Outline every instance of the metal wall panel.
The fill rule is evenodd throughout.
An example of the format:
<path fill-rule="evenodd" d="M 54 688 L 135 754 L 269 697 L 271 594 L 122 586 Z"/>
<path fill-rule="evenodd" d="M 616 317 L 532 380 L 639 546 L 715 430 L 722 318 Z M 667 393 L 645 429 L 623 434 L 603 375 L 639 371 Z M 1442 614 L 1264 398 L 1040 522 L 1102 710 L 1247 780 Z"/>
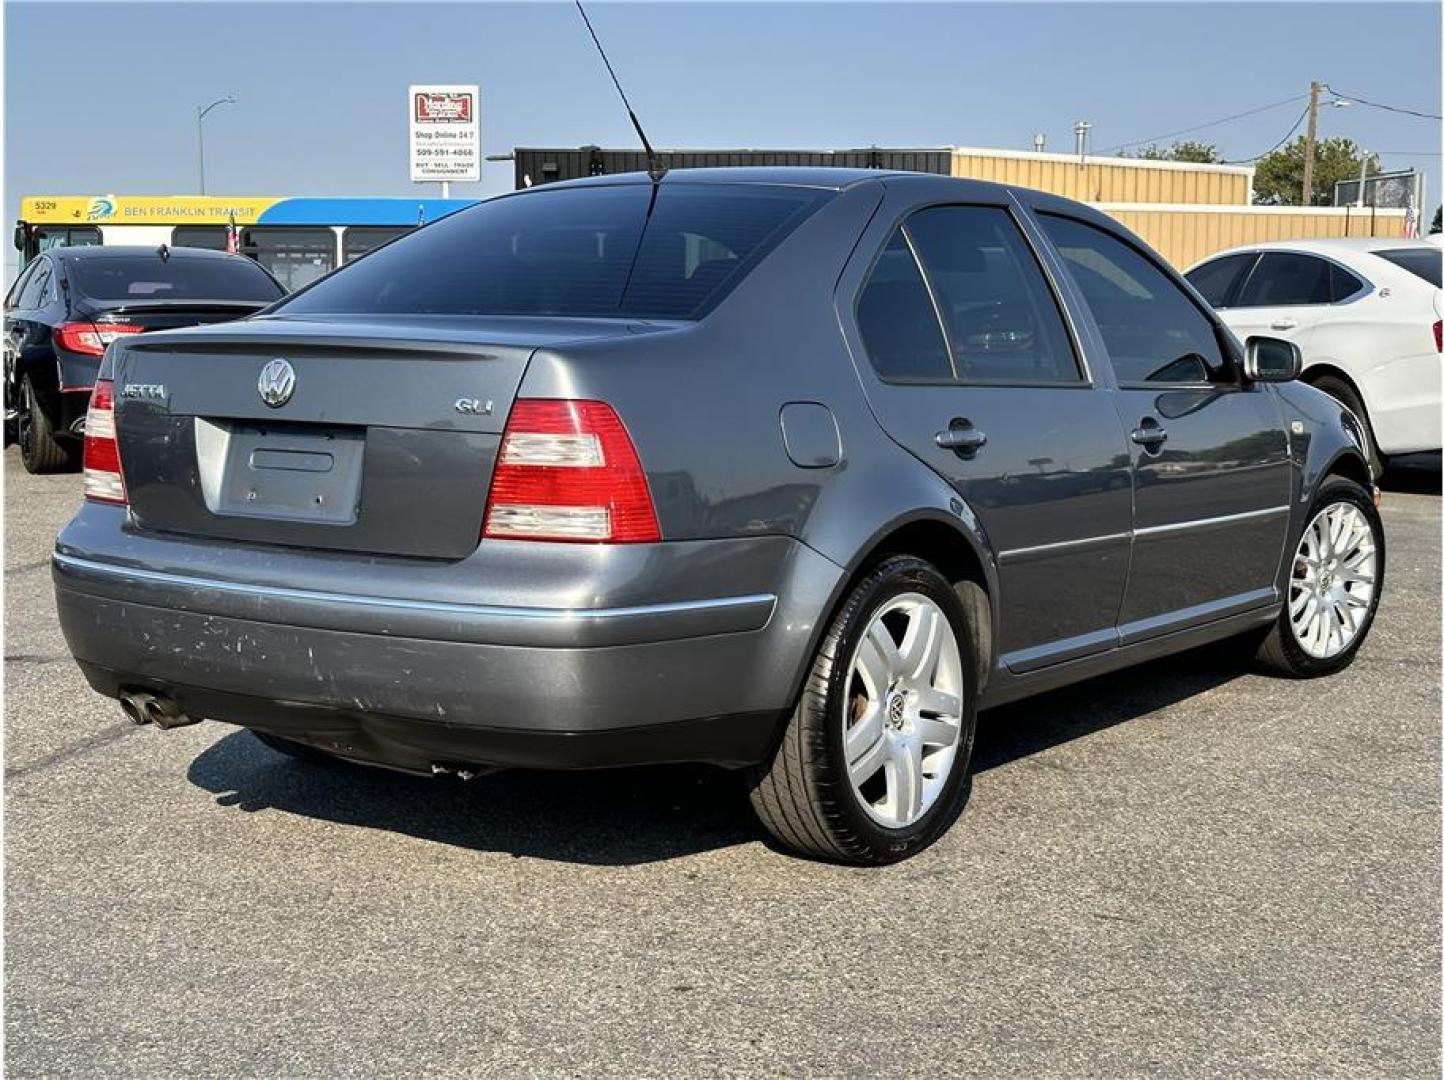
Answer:
<path fill-rule="evenodd" d="M 961 149 L 954 152 L 951 175 L 1034 188 L 1089 202 L 1147 202 L 1248 205 L 1250 199 L 1252 170 L 1227 166 L 1180 167 L 1174 164 L 1090 157 L 1082 161 L 1067 155 Z"/>
<path fill-rule="evenodd" d="M 952 153 L 949 149 L 923 150 L 868 148 L 851 150 L 763 150 L 741 149 L 659 151 L 659 156 L 669 169 L 757 166 L 788 166 L 862 168 L 917 171 L 949 176 L 952 170 Z M 549 182 L 645 170 L 648 165 L 641 150 L 589 148 L 517 148 L 514 161 L 515 181 L 517 188 Z"/>
<path fill-rule="evenodd" d="M 1402 237 L 1405 228 L 1403 211 L 1360 211 L 1349 208 L 1241 207 L 1214 206 L 1208 207 L 1175 206 L 1154 208 L 1144 205 L 1117 206 L 1104 203 L 1097 206 L 1141 237 L 1181 271 L 1210 255 L 1227 248 L 1274 240 L 1345 237 Z"/>

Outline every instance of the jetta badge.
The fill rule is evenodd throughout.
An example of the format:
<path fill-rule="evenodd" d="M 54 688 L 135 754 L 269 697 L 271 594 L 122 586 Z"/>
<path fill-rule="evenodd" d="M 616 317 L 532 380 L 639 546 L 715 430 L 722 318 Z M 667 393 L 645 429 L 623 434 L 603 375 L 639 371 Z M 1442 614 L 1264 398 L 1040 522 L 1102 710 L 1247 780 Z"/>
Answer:
<path fill-rule="evenodd" d="M 268 407 L 279 408 L 289 401 L 294 391 L 296 380 L 295 372 L 291 364 L 283 358 L 275 358 L 268 362 L 261 371 L 258 381 L 258 391 L 262 400 Z"/>

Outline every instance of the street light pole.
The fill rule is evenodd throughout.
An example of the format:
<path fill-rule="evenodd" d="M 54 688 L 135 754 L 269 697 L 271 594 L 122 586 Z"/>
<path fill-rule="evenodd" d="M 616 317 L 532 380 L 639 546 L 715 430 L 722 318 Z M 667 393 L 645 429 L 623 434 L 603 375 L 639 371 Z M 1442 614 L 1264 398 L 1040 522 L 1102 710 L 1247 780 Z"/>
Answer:
<path fill-rule="evenodd" d="M 222 104 L 235 103 L 236 99 L 230 95 L 215 101 L 203 108 L 197 105 L 197 135 L 199 184 L 200 192 L 203 196 L 206 190 L 205 181 L 204 147 L 203 134 L 203 119 L 212 110 Z"/>

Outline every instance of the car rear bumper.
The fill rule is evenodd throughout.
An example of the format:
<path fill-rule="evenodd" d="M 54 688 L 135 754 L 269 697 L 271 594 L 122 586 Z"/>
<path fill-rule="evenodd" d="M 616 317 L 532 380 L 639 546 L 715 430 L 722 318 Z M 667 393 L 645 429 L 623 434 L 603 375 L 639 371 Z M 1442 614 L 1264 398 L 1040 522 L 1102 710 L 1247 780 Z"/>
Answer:
<path fill-rule="evenodd" d="M 188 715 L 224 720 L 302 739 L 346 756 L 415 770 L 456 762 L 563 767 L 691 760 L 738 766 L 762 760 L 800 682 L 816 624 L 842 571 L 804 545 L 779 537 L 605 549 L 572 546 L 539 554 L 553 563 L 553 581 L 526 592 L 513 561 L 529 566 L 532 545 L 497 545 L 460 564 L 348 559 L 376 564 L 368 577 L 336 577 L 338 558 L 270 550 L 264 575 L 253 547 L 136 536 L 119 526 L 124 509 L 89 505 L 60 537 L 52 567 L 61 627 L 92 687 L 112 697 L 130 688 L 169 694 Z M 556 577 L 567 583 L 572 603 L 557 603 Z M 646 600 L 638 593 L 649 576 L 659 595 Z M 454 584 L 438 596 L 437 577 Z"/>

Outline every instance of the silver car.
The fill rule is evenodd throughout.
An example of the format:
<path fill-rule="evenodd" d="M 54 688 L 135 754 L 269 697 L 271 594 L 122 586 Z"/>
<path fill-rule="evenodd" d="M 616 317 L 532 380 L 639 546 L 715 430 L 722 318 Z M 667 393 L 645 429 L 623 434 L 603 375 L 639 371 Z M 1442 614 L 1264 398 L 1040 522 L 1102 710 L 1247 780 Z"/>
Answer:
<path fill-rule="evenodd" d="M 283 754 L 463 775 L 507 765 L 576 768 L 694 760 L 742 770 L 761 821 L 784 846 L 817 858 L 876 864 L 902 859 L 937 839 L 961 811 L 978 710 L 1217 639 L 1238 636 L 1268 666 L 1295 677 L 1328 674 L 1349 663 L 1369 631 L 1384 579 L 1384 539 L 1358 421 L 1326 395 L 1297 381 L 1298 349 L 1265 336 L 1239 343 L 1189 285 L 1117 222 L 1081 205 L 1038 192 L 946 178 L 868 171 L 734 169 L 600 178 L 510 194 L 425 226 L 240 323 L 125 338 L 109 347 L 86 429 L 85 504 L 58 539 L 52 567 L 64 636 L 90 683 L 138 722 L 168 727 L 207 718 L 243 725 Z"/>

